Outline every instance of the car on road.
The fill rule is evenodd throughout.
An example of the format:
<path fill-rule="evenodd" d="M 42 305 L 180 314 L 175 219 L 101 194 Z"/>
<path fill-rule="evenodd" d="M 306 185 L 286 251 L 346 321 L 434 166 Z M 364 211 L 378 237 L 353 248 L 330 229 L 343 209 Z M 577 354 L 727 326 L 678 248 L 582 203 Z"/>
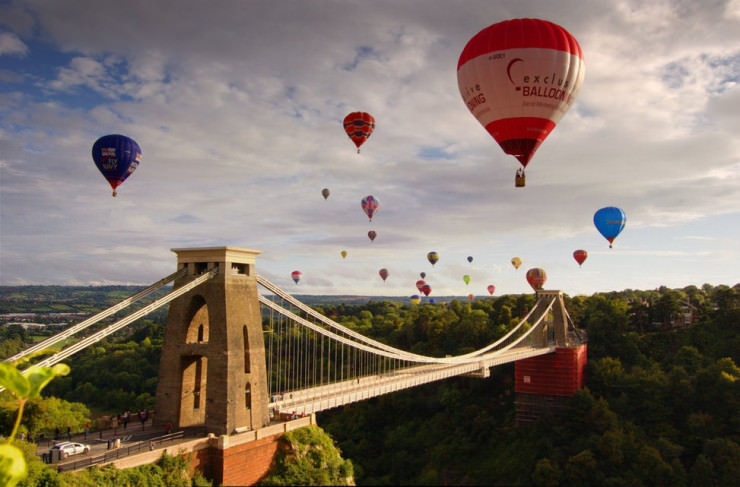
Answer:
<path fill-rule="evenodd" d="M 84 453 L 88 453 L 90 450 L 90 446 L 86 444 L 73 442 L 62 442 L 58 443 L 51 447 L 50 454 L 53 459 L 55 451 L 58 451 L 59 458 L 62 459 L 66 458 L 69 456 Z"/>

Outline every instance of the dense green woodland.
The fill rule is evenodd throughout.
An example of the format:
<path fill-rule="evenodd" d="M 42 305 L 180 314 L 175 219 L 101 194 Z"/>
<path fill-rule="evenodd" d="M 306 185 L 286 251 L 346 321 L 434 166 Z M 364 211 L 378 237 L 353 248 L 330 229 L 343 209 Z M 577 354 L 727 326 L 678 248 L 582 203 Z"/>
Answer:
<path fill-rule="evenodd" d="M 349 463 L 341 467 L 345 473 L 353 467 L 356 484 L 412 484 L 586 486 L 740 486 L 740 286 L 707 286 L 678 289 L 632 290 L 566 298 L 566 307 L 577 326 L 588 334 L 587 388 L 570 398 L 566 413 L 526 425 L 514 426 L 513 364 L 494 368 L 489 379 L 458 377 L 318 414 L 319 423 L 332 437 Z M 401 348 L 429 355 L 460 354 L 482 347 L 506 333 L 534 303 L 534 295 L 511 295 L 494 298 L 479 298 L 472 302 L 453 300 L 444 305 L 412 305 L 388 300 L 357 305 L 345 303 L 313 305 L 326 315 L 362 333 Z M 164 319 L 163 315 L 139 322 L 111 340 L 106 340 L 70 359 L 72 374 L 54 380 L 44 391 L 59 398 L 29 408 L 25 426 L 34 433 L 54 427 L 42 410 L 55 406 L 65 426 L 80 427 L 86 412 L 68 401 L 80 401 L 95 414 L 135 410 L 153 405 Z M 12 308 L 5 298 L 12 295 L 14 312 L 32 312 L 35 305 L 49 309 L 57 298 L 74 310 L 74 301 L 66 300 L 59 287 L 47 301 L 36 287 L 34 300 L 25 300 L 22 286 L 10 294 L 0 293 L 0 311 Z M 1 352 L 5 357 L 29 343 L 34 338 L 18 326 L 0 328 Z M 310 472 L 301 483 L 328 483 Z M 50 485 L 29 478 L 27 485 Z M 100 309 L 117 301 L 100 302 Z M 282 483 L 275 476 L 269 483 Z"/>

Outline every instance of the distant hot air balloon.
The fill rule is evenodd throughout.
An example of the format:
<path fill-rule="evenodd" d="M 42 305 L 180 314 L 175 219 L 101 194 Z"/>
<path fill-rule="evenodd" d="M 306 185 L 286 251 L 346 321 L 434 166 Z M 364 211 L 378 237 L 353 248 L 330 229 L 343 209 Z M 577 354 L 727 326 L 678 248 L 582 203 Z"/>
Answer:
<path fill-rule="evenodd" d="M 420 272 L 420 276 L 423 280 L 426 276 L 426 273 L 424 272 Z"/>
<path fill-rule="evenodd" d="M 321 193 L 325 200 L 326 199 L 328 198 L 330 194 L 330 190 L 327 188 L 323 188 L 321 192 Z"/>
<path fill-rule="evenodd" d="M 544 270 L 540 268 L 530 268 L 526 274 L 526 278 L 531 287 L 536 291 L 541 290 L 547 278 L 546 274 Z"/>
<path fill-rule="evenodd" d="M 489 285 L 488 284 L 487 289 L 490 295 L 494 295 L 493 294 L 495 291 L 495 286 L 493 285 Z"/>
<path fill-rule="evenodd" d="M 468 299 L 471 301 L 473 301 L 475 296 L 473 295 L 475 294 L 470 293 L 472 294 L 468 294 Z"/>
<path fill-rule="evenodd" d="M 425 281 L 420 279 L 416 281 L 416 286 L 419 291 L 421 291 L 423 287 L 426 283 Z"/>
<path fill-rule="evenodd" d="M 368 230 L 368 236 L 371 242 L 374 241 L 377 235 L 377 234 L 374 230 L 370 230 L 369 232 Z"/>
<path fill-rule="evenodd" d="M 419 304 L 419 303 L 421 299 L 419 295 L 413 295 L 409 297 L 412 304 Z"/>
<path fill-rule="evenodd" d="M 429 296 L 432 290 L 431 286 L 428 284 L 424 284 L 421 289 L 421 291 L 425 296 Z"/>
<path fill-rule="evenodd" d="M 610 243 L 609 247 L 612 248 L 613 241 L 620 233 L 624 227 L 626 222 L 626 215 L 622 209 L 615 207 L 605 207 L 600 209 L 594 214 L 593 221 L 597 229 Z"/>
<path fill-rule="evenodd" d="M 582 51 L 576 39 L 561 26 L 544 20 L 525 18 L 502 21 L 488 26 L 472 37 L 465 46 L 459 58 L 457 70 L 459 90 L 466 106 L 506 153 L 515 156 L 523 167 L 518 171 L 517 186 L 524 186 L 523 168 L 527 166 L 537 149 L 571 106 L 581 87 L 585 71 Z"/>
<path fill-rule="evenodd" d="M 302 274 L 300 271 L 296 270 L 291 273 L 291 277 L 293 280 L 297 285 L 302 276 Z"/>
<path fill-rule="evenodd" d="M 379 270 L 379 274 L 380 276 L 383 280 L 385 282 L 389 274 L 388 270 L 384 268 L 382 268 Z"/>
<path fill-rule="evenodd" d="M 428 261 L 434 266 L 440 257 L 436 251 L 430 251 L 432 252 L 428 252 L 427 257 Z"/>
<path fill-rule="evenodd" d="M 467 285 L 469 284 L 471 277 L 470 279 L 470 275 L 463 275 L 463 280 L 466 284 Z"/>
<path fill-rule="evenodd" d="M 574 250 L 573 255 L 574 259 L 578 262 L 579 266 L 579 268 L 586 259 L 588 255 L 587 251 L 585 250 L 580 249 L 575 251 Z"/>
<path fill-rule="evenodd" d="M 140 147 L 136 141 L 124 135 L 113 134 L 101 137 L 93 144 L 92 151 L 92 157 L 97 167 L 109 183 L 113 190 L 112 197 L 117 195 L 116 189 L 120 185 L 131 175 L 141 162 L 141 156 L 142 152 Z"/>
<path fill-rule="evenodd" d="M 360 153 L 360 147 L 371 135 L 375 127 L 375 119 L 369 113 L 363 112 L 353 112 L 344 117 L 343 125 L 346 132 L 349 137 L 357 147 L 357 152 Z"/>
<path fill-rule="evenodd" d="M 363 210 L 371 222 L 375 212 L 379 207 L 379 201 L 371 195 L 369 195 L 362 199 L 361 204 Z"/>
<path fill-rule="evenodd" d="M 471 262 L 472 264 L 473 258 L 472 256 L 468 256 L 467 259 L 467 260 L 470 264 Z"/>
<path fill-rule="evenodd" d="M 347 255 L 347 251 L 346 250 L 342 250 L 340 253 L 343 259 L 346 258 Z"/>
<path fill-rule="evenodd" d="M 511 260 L 512 265 L 517 269 L 521 266 L 522 262 L 520 258 L 518 257 L 513 257 Z"/>

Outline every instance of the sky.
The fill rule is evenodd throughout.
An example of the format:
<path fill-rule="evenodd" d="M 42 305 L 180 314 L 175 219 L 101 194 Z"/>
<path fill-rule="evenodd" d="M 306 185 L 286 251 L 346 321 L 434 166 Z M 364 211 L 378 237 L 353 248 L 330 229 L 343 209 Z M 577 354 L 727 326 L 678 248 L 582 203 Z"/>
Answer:
<path fill-rule="evenodd" d="M 256 272 L 294 294 L 412 295 L 423 271 L 434 295 L 485 296 L 491 283 L 497 295 L 533 292 L 524 278 L 528 268 L 541 267 L 547 272 L 546 289 L 559 289 L 571 296 L 629 289 L 737 284 L 740 271 L 740 0 L 716 1 L 664 0 L 471 0 L 277 1 L 111 0 L 0 0 L 0 285 L 56 284 L 61 285 L 151 284 L 176 270 L 175 248 L 229 246 L 259 250 Z M 566 28 L 578 41 L 584 53 L 585 77 L 575 102 L 527 165 L 527 187 L 513 187 L 518 161 L 506 154 L 466 108 L 457 85 L 457 61 L 470 37 L 493 23 L 524 17 L 548 20 Z M 92 161 L 91 146 L 100 136 L 116 133 L 134 138 L 142 148 L 141 164 L 111 198 L 111 189 Z M 594 211 L 612 205 L 625 211 L 628 222 L 612 248 L 593 226 Z M 373 114 L 377 126 L 359 154 L 341 126 L 344 116 L 356 110 Z M 371 194 L 381 203 L 371 223 L 362 211 L 360 201 Z M 588 259 L 579 267 L 571 254 L 577 249 L 588 250 Z M 440 260 L 432 267 L 425 255 L 437 251 Z M 294 269 L 304 274 L 298 285 L 289 276 Z M 524 261 L 518 270 L 509 261 L 515 255 Z M 390 273 L 385 283 L 378 274 L 382 267 Z"/>

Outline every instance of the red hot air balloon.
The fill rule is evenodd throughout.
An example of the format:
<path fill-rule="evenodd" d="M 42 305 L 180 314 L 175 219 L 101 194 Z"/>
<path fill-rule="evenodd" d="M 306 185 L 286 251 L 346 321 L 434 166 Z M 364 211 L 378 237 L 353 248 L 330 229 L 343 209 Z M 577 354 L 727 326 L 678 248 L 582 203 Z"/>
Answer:
<path fill-rule="evenodd" d="M 516 157 L 522 166 L 518 172 L 517 186 L 524 186 L 523 168 L 527 166 L 538 148 L 571 106 L 581 87 L 585 71 L 582 51 L 576 39 L 561 26 L 544 20 L 524 18 L 504 21 L 486 27 L 469 40 L 460 55 L 457 70 L 459 90 L 467 107 L 505 152 Z"/>
<path fill-rule="evenodd" d="M 291 273 L 291 277 L 294 281 L 297 285 L 302 276 L 302 274 L 300 271 L 296 270 Z"/>
<path fill-rule="evenodd" d="M 431 286 L 428 284 L 424 284 L 420 290 L 422 291 L 425 296 L 429 296 L 432 290 Z"/>
<path fill-rule="evenodd" d="M 426 283 L 424 280 L 421 279 L 416 281 L 416 286 L 419 291 L 421 291 L 423 287 Z"/>
<path fill-rule="evenodd" d="M 362 199 L 361 203 L 361 207 L 368 217 L 371 222 L 375 212 L 379 207 L 379 201 L 371 195 L 369 195 Z"/>
<path fill-rule="evenodd" d="M 360 147 L 370 136 L 374 130 L 375 126 L 375 119 L 369 113 L 363 112 L 353 112 L 344 117 L 343 125 L 346 132 L 349 137 L 357 147 L 357 153 L 360 153 Z"/>
<path fill-rule="evenodd" d="M 371 242 L 374 241 L 377 235 L 377 234 L 375 231 L 371 230 L 369 231 L 368 232 L 368 236 Z"/>
<path fill-rule="evenodd" d="M 546 282 L 547 278 L 546 274 L 544 270 L 540 268 L 530 268 L 526 274 L 526 278 L 531 287 L 536 291 L 542 289 L 545 282 Z"/>
<path fill-rule="evenodd" d="M 489 285 L 488 284 L 487 289 L 490 295 L 494 295 L 493 294 L 495 291 L 495 286 L 493 285 Z"/>
<path fill-rule="evenodd" d="M 388 270 L 384 268 L 383 268 L 379 270 L 379 274 L 380 276 L 383 280 L 385 282 L 389 274 Z"/>
<path fill-rule="evenodd" d="M 587 251 L 585 250 L 580 249 L 575 251 L 574 250 L 573 255 L 574 259 L 578 262 L 579 266 L 579 268 L 586 259 L 588 255 Z"/>

